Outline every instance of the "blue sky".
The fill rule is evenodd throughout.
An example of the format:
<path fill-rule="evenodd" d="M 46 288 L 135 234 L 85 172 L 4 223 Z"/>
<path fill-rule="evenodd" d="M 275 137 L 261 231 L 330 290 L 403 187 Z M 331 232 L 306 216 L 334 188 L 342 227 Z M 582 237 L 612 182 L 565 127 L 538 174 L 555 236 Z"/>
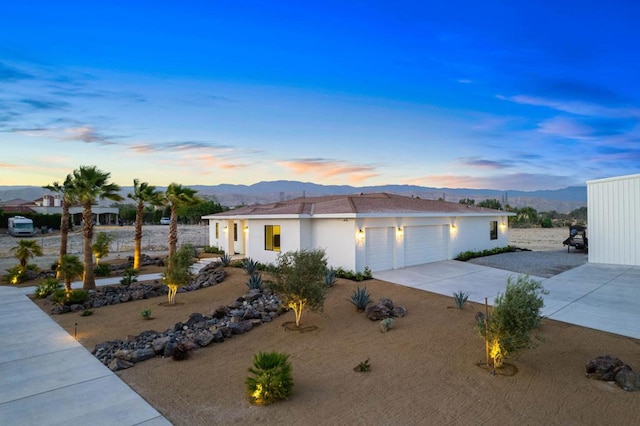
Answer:
<path fill-rule="evenodd" d="M 175 181 L 185 185 L 247 184 L 280 179 L 330 184 L 358 185 L 411 184 L 434 187 L 539 190 L 584 184 L 589 179 L 640 173 L 640 4 L 631 0 L 606 2 L 572 1 L 352 1 L 122 1 L 94 2 L 86 1 L 14 1 L 3 5 L 0 26 L 0 185 L 43 185 L 61 180 L 79 165 L 95 165 L 111 174 L 114 182 L 129 186 L 135 177 L 161 187 Z"/>

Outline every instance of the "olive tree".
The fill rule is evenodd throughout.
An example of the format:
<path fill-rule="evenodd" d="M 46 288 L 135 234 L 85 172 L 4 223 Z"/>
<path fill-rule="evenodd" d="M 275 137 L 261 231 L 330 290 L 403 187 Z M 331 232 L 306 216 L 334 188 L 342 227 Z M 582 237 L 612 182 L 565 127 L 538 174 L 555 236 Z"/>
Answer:
<path fill-rule="evenodd" d="M 169 289 L 168 298 L 168 304 L 174 305 L 178 287 L 187 285 L 191 282 L 192 274 L 190 269 L 194 262 L 193 254 L 194 252 L 194 247 L 189 244 L 185 244 L 177 250 L 173 256 L 169 257 L 163 275 L 163 281 Z"/>
<path fill-rule="evenodd" d="M 505 293 L 500 293 L 496 298 L 492 309 L 487 319 L 478 323 L 478 328 L 484 337 L 490 349 L 490 356 L 493 360 L 494 367 L 500 367 L 505 357 L 514 354 L 531 345 L 531 331 L 540 325 L 540 311 L 544 304 L 542 295 L 548 293 L 540 282 L 526 275 L 520 275 L 514 280 L 512 276 L 508 276 Z"/>
<path fill-rule="evenodd" d="M 296 326 L 300 326 L 302 311 L 306 308 L 312 311 L 322 310 L 324 303 L 327 287 L 324 282 L 324 278 L 327 265 L 325 252 L 321 248 L 312 250 L 303 250 L 286 252 L 278 256 L 274 280 L 270 285 L 272 290 L 279 295 L 285 304 L 294 311 Z"/>
<path fill-rule="evenodd" d="M 92 246 L 92 250 L 96 261 L 96 265 L 100 265 L 100 261 L 103 257 L 107 257 L 110 251 L 110 245 L 113 241 L 113 237 L 109 234 L 105 232 L 100 232 L 96 234 L 95 241 Z"/>

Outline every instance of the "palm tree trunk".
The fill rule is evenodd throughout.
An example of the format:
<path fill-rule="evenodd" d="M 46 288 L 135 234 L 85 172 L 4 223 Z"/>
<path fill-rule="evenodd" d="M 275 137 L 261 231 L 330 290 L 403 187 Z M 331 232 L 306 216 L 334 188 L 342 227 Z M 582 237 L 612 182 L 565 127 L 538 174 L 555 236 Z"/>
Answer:
<path fill-rule="evenodd" d="M 134 260 L 133 269 L 137 269 L 140 267 L 141 251 L 142 232 L 143 212 L 144 205 L 142 203 L 138 203 L 136 209 L 135 234 L 134 241 L 135 239 Z"/>
<path fill-rule="evenodd" d="M 177 247 L 177 242 L 178 238 L 177 233 L 177 207 L 174 203 L 171 206 L 171 211 L 168 242 L 169 244 L 169 252 L 168 256 L 170 260 L 174 253 L 175 254 Z"/>
<path fill-rule="evenodd" d="M 83 255 L 84 265 L 83 290 L 92 290 L 96 288 L 95 282 L 95 278 L 93 270 L 93 255 L 92 251 L 93 227 L 92 212 L 90 203 L 83 204 Z"/>
<path fill-rule="evenodd" d="M 58 265 L 61 265 L 63 257 L 67 254 L 69 225 L 69 221 L 70 217 L 68 204 L 63 200 L 62 205 L 62 213 L 60 231 L 61 231 L 60 238 L 59 258 Z M 56 274 L 56 278 L 61 279 L 61 274 L 60 270 L 58 267 Z"/>

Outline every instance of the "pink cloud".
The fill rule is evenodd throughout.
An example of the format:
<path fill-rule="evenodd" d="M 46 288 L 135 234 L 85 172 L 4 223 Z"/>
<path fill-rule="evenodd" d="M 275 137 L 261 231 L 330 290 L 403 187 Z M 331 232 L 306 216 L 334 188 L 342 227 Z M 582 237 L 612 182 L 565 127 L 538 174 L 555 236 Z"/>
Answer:
<path fill-rule="evenodd" d="M 323 159 L 302 159 L 283 161 L 277 163 L 291 170 L 297 174 L 312 174 L 322 178 L 334 178 L 340 176 L 346 175 L 347 181 L 352 182 L 359 183 L 380 175 L 375 172 L 375 167 L 366 165 L 357 165 L 342 161 Z"/>

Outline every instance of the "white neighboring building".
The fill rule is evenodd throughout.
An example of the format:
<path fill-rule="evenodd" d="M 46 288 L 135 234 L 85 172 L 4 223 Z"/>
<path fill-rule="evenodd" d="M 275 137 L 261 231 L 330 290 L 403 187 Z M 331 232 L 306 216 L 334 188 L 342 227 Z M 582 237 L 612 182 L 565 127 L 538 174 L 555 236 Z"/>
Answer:
<path fill-rule="evenodd" d="M 640 266 L 640 174 L 587 181 L 588 209 L 588 216 L 589 262 L 596 263 L 615 264 Z"/>
<path fill-rule="evenodd" d="M 99 205 L 92 205 L 92 212 L 96 225 L 114 225 L 119 223 L 119 207 L 110 207 Z M 61 198 L 57 195 L 44 195 L 41 199 L 35 200 L 31 209 L 37 213 L 44 214 L 62 214 Z M 69 209 L 71 220 L 74 225 L 81 225 L 82 221 L 82 217 L 83 207 L 79 205 L 72 205 Z"/>
<path fill-rule="evenodd" d="M 454 259 L 463 251 L 477 251 L 508 246 L 508 218 L 512 213 L 456 203 L 415 198 L 383 193 L 327 196 L 302 198 L 262 205 L 254 205 L 202 217 L 209 221 L 210 244 L 228 253 L 242 255 L 264 263 L 274 263 L 281 252 L 319 248 L 324 249 L 330 266 L 361 272 L 367 267 L 374 271 L 394 269 L 431 262 Z"/>

